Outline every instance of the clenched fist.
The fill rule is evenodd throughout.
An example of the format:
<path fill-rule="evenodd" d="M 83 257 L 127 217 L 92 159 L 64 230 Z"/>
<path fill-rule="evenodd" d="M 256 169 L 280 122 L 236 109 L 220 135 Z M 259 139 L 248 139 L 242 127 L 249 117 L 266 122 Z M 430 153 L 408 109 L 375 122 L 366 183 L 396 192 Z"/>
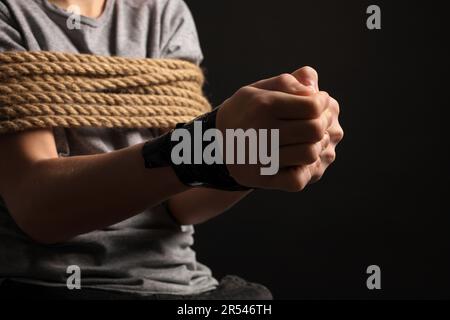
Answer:
<path fill-rule="evenodd" d="M 311 173 L 311 182 L 316 182 L 322 177 L 325 171 L 336 159 L 336 148 L 339 143 L 344 137 L 344 132 L 339 122 L 340 105 L 334 98 L 330 97 L 330 100 L 328 109 L 332 117 L 331 124 L 325 133 L 324 140 L 324 146 L 326 146 L 315 163 L 309 166 L 308 167 Z M 303 67 L 292 74 L 302 84 L 311 88 L 315 93 L 319 92 L 318 75 L 314 69 L 309 67 Z"/>
<path fill-rule="evenodd" d="M 218 112 L 216 123 L 218 129 L 225 133 L 225 129 L 279 129 L 279 161 L 280 169 L 277 174 L 270 176 L 261 175 L 261 165 L 239 164 L 227 165 L 230 174 L 237 182 L 248 187 L 296 192 L 303 190 L 307 185 L 320 179 L 328 167 L 335 159 L 335 149 L 337 145 L 343 138 L 343 131 L 338 121 L 339 111 L 339 106 L 336 100 L 331 97 L 325 92 L 319 91 L 317 71 L 309 67 L 304 67 L 291 74 L 285 74 L 258 82 L 240 89 L 230 98 L 224 102 Z"/>

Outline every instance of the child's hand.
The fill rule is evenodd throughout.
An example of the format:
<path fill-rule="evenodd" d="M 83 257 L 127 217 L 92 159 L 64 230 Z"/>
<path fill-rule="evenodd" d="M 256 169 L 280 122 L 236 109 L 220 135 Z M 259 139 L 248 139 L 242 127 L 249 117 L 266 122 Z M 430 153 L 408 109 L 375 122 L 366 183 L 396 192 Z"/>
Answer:
<path fill-rule="evenodd" d="M 334 159 L 334 148 L 342 137 L 342 131 L 337 120 L 338 114 L 338 105 L 327 93 L 318 91 L 317 78 L 312 76 L 316 72 L 309 68 L 302 68 L 292 75 L 288 74 L 260 81 L 252 85 L 241 88 L 237 93 L 222 104 L 217 116 L 217 128 L 223 132 L 227 129 L 280 129 L 280 171 L 274 176 L 263 176 L 260 172 L 261 165 L 227 165 L 230 173 L 236 181 L 243 185 L 256 188 L 273 189 L 296 192 L 302 190 L 312 181 L 318 180 L 328 166 Z"/>
<path fill-rule="evenodd" d="M 336 147 L 343 138 L 344 132 L 339 123 L 339 116 L 340 108 L 338 103 L 335 99 L 330 97 L 330 103 L 328 109 L 332 116 L 332 121 L 330 126 L 326 131 L 324 138 L 323 144 L 325 147 L 321 153 L 319 159 L 314 164 L 307 166 L 310 170 L 312 178 L 311 179 L 311 183 L 318 181 L 323 175 L 327 168 L 333 163 L 336 158 Z M 315 93 L 319 92 L 318 75 L 314 69 L 309 67 L 303 67 L 292 74 L 300 83 L 313 89 Z"/>

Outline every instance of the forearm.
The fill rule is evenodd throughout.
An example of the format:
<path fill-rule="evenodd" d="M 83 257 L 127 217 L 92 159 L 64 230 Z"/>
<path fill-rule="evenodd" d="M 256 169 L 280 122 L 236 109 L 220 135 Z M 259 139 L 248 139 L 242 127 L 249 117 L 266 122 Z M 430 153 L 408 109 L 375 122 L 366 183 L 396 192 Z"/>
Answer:
<path fill-rule="evenodd" d="M 200 224 L 205 222 L 221 214 L 226 211 L 248 195 L 252 191 L 236 192 L 230 192 L 218 190 L 201 188 L 196 188 L 184 192 L 171 197 L 168 202 L 169 208 L 178 222 L 185 225 Z"/>
<path fill-rule="evenodd" d="M 97 155 L 51 159 L 39 161 L 30 166 L 25 179 L 19 183 L 15 191 L 10 193 L 6 199 L 8 206 L 20 227 L 32 237 L 41 242 L 59 242 L 77 235 L 105 227 L 126 219 L 179 193 L 189 189 L 179 182 L 171 168 L 151 169 L 145 169 L 140 152 L 143 145 L 137 145 L 132 147 L 109 153 Z"/>

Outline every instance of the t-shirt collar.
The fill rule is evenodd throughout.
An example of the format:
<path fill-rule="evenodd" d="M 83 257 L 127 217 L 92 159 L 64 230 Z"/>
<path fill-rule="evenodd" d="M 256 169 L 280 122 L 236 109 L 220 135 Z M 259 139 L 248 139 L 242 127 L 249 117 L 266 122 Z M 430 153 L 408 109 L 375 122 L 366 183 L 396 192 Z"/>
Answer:
<path fill-rule="evenodd" d="M 105 23 L 109 19 L 111 15 L 111 11 L 113 7 L 115 0 L 105 0 L 106 2 L 104 9 L 101 15 L 97 18 L 93 18 L 81 15 L 79 20 L 81 24 L 88 25 L 92 27 L 98 27 Z M 54 13 L 67 19 L 73 16 L 74 13 L 65 10 L 46 0 L 38 0 L 42 2 L 46 9 Z"/>

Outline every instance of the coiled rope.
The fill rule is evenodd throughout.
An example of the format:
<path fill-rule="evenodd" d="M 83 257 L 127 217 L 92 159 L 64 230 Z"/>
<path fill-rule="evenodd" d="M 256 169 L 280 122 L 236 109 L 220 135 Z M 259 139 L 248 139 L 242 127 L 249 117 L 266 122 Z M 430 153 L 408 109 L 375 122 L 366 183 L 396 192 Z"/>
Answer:
<path fill-rule="evenodd" d="M 201 91 L 204 79 L 201 69 L 189 62 L 171 59 L 143 59 L 49 52 L 0 52 L 0 133 L 16 132 L 31 129 L 58 127 L 73 128 L 84 127 L 129 128 L 172 128 L 178 123 L 188 121 L 211 110 L 211 106 Z"/>

